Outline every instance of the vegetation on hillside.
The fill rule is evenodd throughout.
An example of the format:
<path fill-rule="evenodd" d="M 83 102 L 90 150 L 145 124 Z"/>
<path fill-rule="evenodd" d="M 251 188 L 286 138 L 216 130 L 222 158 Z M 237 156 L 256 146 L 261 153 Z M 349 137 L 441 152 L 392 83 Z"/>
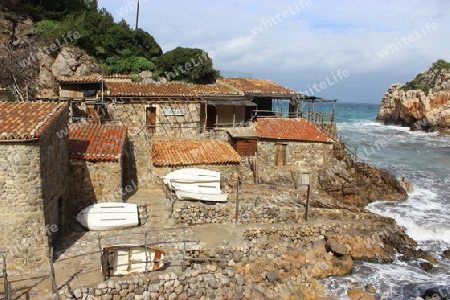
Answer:
<path fill-rule="evenodd" d="M 203 83 L 208 83 L 213 82 L 219 76 L 219 72 L 213 69 L 212 59 L 209 57 L 208 53 L 200 49 L 194 48 L 188 48 L 178 47 L 173 50 L 166 52 L 158 61 L 157 68 L 158 66 L 158 75 L 163 76 L 170 80 L 175 80 L 192 82 Z"/>
<path fill-rule="evenodd" d="M 421 90 L 428 94 L 429 90 L 434 88 L 442 72 L 443 71 L 450 70 L 450 62 L 440 59 L 433 63 L 430 69 L 425 72 L 419 74 L 411 81 L 404 84 L 401 89 L 406 91 L 409 90 Z"/>
<path fill-rule="evenodd" d="M 41 36 L 41 45 L 50 45 L 58 41 L 62 43 L 75 45 L 81 48 L 103 65 L 106 73 L 136 74 L 143 70 L 150 70 L 157 76 L 164 76 L 183 65 L 193 60 L 197 61 L 191 70 L 185 73 L 179 70 L 179 75 L 167 79 L 180 80 L 199 83 L 206 83 L 213 82 L 218 73 L 213 67 L 211 58 L 203 55 L 203 51 L 199 49 L 178 48 L 164 54 L 160 46 L 150 34 L 141 29 L 134 30 L 123 20 L 116 23 L 112 15 L 105 9 L 99 9 L 97 0 L 44 0 L 36 1 L 14 0 L 4 0 L 7 2 L 3 9 L 9 13 L 13 12 L 18 14 L 30 16 L 35 22 L 37 31 Z M 78 32 L 76 39 L 64 39 L 68 32 Z"/>

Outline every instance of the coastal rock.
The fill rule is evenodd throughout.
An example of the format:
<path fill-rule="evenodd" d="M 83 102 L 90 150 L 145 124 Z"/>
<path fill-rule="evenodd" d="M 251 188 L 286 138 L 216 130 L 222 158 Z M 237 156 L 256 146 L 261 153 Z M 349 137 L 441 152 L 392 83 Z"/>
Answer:
<path fill-rule="evenodd" d="M 446 258 L 450 258 L 450 249 L 446 249 L 448 250 L 444 250 L 443 253 L 443 257 Z"/>
<path fill-rule="evenodd" d="M 338 255 L 340 256 L 348 254 L 347 248 L 338 242 L 332 239 L 331 239 L 329 240 L 328 240 L 326 245 L 327 249 L 328 250 L 332 252 L 336 255 Z"/>
<path fill-rule="evenodd" d="M 444 134 L 450 133 L 450 71 L 440 66 L 449 64 L 442 61 L 438 61 L 428 70 L 422 73 L 418 74 L 414 80 L 405 84 L 393 84 L 384 95 L 377 115 L 376 120 L 385 124 L 392 124 L 411 127 L 411 130 L 438 131 Z"/>
<path fill-rule="evenodd" d="M 373 300 L 377 299 L 373 296 L 365 292 L 360 288 L 356 288 L 352 289 L 347 292 L 347 296 L 352 300 Z"/>

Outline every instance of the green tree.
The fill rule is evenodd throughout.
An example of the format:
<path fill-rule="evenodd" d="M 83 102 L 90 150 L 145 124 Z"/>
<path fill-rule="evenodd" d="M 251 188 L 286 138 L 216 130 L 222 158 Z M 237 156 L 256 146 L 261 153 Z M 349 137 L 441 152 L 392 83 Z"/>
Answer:
<path fill-rule="evenodd" d="M 213 63 L 207 52 L 197 48 L 188 48 L 178 47 L 173 50 L 167 52 L 160 57 L 157 64 L 157 68 L 168 80 L 178 80 L 196 83 L 213 83 L 219 74 L 217 70 L 213 69 Z"/>
<path fill-rule="evenodd" d="M 131 50 L 126 49 L 119 52 L 119 55 L 108 57 L 105 64 L 108 73 L 127 74 L 136 74 L 144 70 L 154 70 L 155 64 L 146 58 L 139 56 L 133 56 Z"/>

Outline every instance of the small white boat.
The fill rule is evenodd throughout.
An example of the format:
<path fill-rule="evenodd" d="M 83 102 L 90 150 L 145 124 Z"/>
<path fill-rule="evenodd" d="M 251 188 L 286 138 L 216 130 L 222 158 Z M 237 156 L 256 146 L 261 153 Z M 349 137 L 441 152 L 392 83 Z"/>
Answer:
<path fill-rule="evenodd" d="M 120 276 L 154 271 L 162 269 L 168 261 L 165 257 L 165 252 L 159 249 L 156 249 L 139 245 L 116 245 L 114 246 L 108 246 L 103 248 L 102 253 L 102 274 L 112 276 Z"/>
<path fill-rule="evenodd" d="M 77 215 L 77 221 L 86 228 L 90 230 L 108 230 L 132 227 L 139 225 L 138 208 L 136 204 L 115 202 L 106 202 L 92 205 L 89 206 L 80 211 Z"/>
<path fill-rule="evenodd" d="M 211 202 L 226 202 L 227 200 L 228 194 L 226 193 L 221 193 L 219 189 L 219 193 L 216 192 L 212 193 L 208 193 L 197 191 L 196 191 L 175 190 L 176 196 L 177 194 L 178 199 L 183 200 L 197 200 Z"/>
<path fill-rule="evenodd" d="M 211 184 L 217 186 L 220 190 L 220 172 L 212 171 L 204 169 L 194 168 L 187 168 L 183 169 L 177 170 L 166 175 L 163 180 L 166 185 L 170 187 L 172 183 L 178 183 L 182 184 L 193 183 L 191 184 L 200 183 L 206 183 Z"/>

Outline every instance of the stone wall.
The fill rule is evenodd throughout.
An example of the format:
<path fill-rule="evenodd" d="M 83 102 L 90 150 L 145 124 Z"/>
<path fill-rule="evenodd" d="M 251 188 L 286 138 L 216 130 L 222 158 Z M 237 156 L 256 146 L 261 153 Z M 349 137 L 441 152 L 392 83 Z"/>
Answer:
<path fill-rule="evenodd" d="M 69 176 L 69 147 L 68 136 L 59 134 L 67 129 L 69 116 L 69 111 L 67 105 L 62 113 L 57 116 L 46 128 L 39 137 L 40 151 L 40 163 L 42 183 L 41 187 L 45 213 L 46 224 L 51 226 L 56 225 L 61 232 L 53 233 L 52 237 L 55 238 L 64 232 L 67 218 L 67 205 L 69 201 L 69 192 L 68 188 Z"/>
<path fill-rule="evenodd" d="M 73 218 L 81 209 L 93 204 L 103 202 L 122 202 L 122 160 L 118 161 L 104 161 L 94 162 L 76 159 L 70 159 L 70 166 L 71 175 L 70 180 L 70 187 L 71 201 L 70 214 Z"/>
<path fill-rule="evenodd" d="M 8 270 L 15 271 L 25 271 L 27 266 L 31 266 L 45 265 L 46 259 L 45 244 L 46 246 L 44 210 L 41 188 L 40 165 L 40 148 L 38 142 L 30 143 L 0 143 L 0 184 L 1 190 L 0 205 L 2 208 L 0 215 L 0 225 L 2 229 L 0 233 L 0 249 L 8 250 Z"/>
<path fill-rule="evenodd" d="M 306 172 L 310 173 L 310 181 L 313 188 L 317 186 L 318 182 L 317 178 L 320 171 L 329 166 L 332 158 L 332 153 L 333 145 L 328 143 L 316 143 L 280 141 L 260 140 L 258 142 L 257 171 L 260 182 L 262 183 L 293 184 L 295 178 L 298 183 L 301 177 L 301 173 Z M 276 147 L 277 143 L 283 143 L 287 144 L 286 149 L 287 157 L 285 166 L 275 166 L 274 162 Z M 291 172 L 295 175 L 293 179 Z"/>
<path fill-rule="evenodd" d="M 68 136 L 58 137 L 56 133 L 67 128 L 68 110 L 64 109 L 59 115 L 55 117 L 41 134 L 38 141 L 16 143 L 0 142 L 0 192 L 3 196 L 0 199 L 2 210 L 0 214 L 0 225 L 3 229 L 0 234 L 0 248 L 8 250 L 8 269 L 12 272 L 48 269 L 47 257 L 48 249 L 48 239 L 47 234 L 52 234 L 54 240 L 61 234 L 64 228 L 66 205 L 68 200 L 67 189 L 69 167 L 68 152 Z"/>

